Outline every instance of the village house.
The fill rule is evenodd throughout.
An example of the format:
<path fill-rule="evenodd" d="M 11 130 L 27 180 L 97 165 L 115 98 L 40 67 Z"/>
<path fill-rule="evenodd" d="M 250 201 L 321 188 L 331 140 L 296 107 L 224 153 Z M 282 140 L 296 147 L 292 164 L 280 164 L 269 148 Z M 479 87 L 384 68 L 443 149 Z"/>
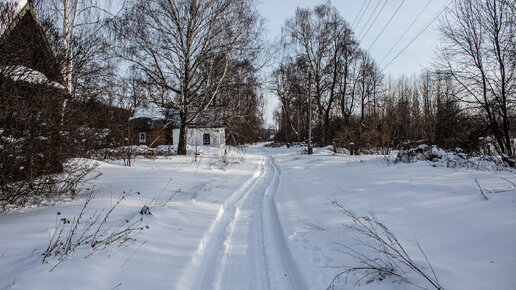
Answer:
<path fill-rule="evenodd" d="M 155 147 L 161 145 L 178 145 L 180 126 L 180 120 L 179 111 L 176 109 L 157 107 L 148 107 L 150 108 L 137 107 L 130 119 L 130 124 L 133 137 L 132 144 L 146 145 L 150 147 Z M 201 114 L 188 126 L 187 137 L 187 145 L 195 146 L 225 147 L 224 109 L 221 107 L 209 107 Z"/>
<path fill-rule="evenodd" d="M 0 185 L 19 180 L 26 180 L 30 182 L 38 176 L 62 171 L 62 157 L 59 152 L 61 136 L 57 127 L 61 120 L 61 107 L 68 94 L 64 86 L 60 68 L 42 28 L 36 17 L 30 0 L 17 1 L 0 2 L 0 109 L 0 170 L 1 176 Z"/>

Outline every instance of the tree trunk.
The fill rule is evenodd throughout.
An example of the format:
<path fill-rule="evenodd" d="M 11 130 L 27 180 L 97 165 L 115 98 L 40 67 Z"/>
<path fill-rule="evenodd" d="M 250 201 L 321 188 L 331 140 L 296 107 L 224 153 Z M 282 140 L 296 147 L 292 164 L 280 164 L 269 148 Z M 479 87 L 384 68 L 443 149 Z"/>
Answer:
<path fill-rule="evenodd" d="M 181 124 L 179 136 L 178 149 L 178 155 L 186 155 L 187 153 L 187 126 L 183 124 Z"/>
<path fill-rule="evenodd" d="M 331 135 L 330 124 L 330 120 L 331 104 L 326 111 L 325 109 L 324 118 L 324 128 L 323 133 L 324 131 L 323 140 L 323 145 L 328 145 L 333 141 L 330 135 Z"/>

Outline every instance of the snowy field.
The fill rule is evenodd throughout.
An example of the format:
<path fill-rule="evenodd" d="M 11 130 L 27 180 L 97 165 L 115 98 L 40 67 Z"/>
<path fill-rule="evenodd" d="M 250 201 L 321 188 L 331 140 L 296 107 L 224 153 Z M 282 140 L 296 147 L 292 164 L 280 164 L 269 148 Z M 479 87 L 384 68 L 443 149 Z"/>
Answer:
<path fill-rule="evenodd" d="M 133 167 L 125 167 L 113 162 L 99 164 L 100 177 L 84 186 L 83 193 L 73 202 L 0 215 L 0 289 L 326 289 L 335 275 L 343 271 L 343 267 L 360 265 L 356 260 L 343 252 L 348 246 L 366 255 L 375 255 L 371 249 L 362 249 L 357 243 L 358 234 L 347 227 L 352 222 L 341 209 L 331 203 L 337 202 L 359 215 L 374 215 L 394 233 L 410 256 L 426 271 L 432 271 L 414 243 L 419 243 L 431 264 L 441 285 L 446 289 L 516 289 L 516 186 L 516 175 L 508 170 L 498 172 L 456 168 L 435 167 L 427 162 L 408 164 L 388 164 L 383 156 L 355 156 L 333 155 L 328 149 L 317 149 L 312 157 L 300 154 L 301 148 L 269 148 L 253 146 L 243 150 L 233 150 L 225 163 L 215 154 L 207 154 L 197 157 L 160 157 L 156 159 L 137 159 Z M 111 246 L 91 252 L 88 245 L 78 247 L 72 255 L 56 267 L 57 261 L 53 256 L 43 265 L 42 256 L 61 217 L 70 219 L 78 215 L 90 190 L 96 194 L 88 206 L 88 214 L 109 210 L 121 195 L 127 195 L 107 223 L 115 225 L 127 219 L 140 219 L 139 210 L 149 204 L 152 215 L 143 216 L 142 226 L 149 226 L 135 236 L 135 240 L 122 247 Z M 430 285 L 419 275 L 407 270 L 403 276 L 413 284 L 401 283 L 399 277 L 388 277 L 368 283 L 366 278 L 356 285 L 362 274 L 354 272 L 335 281 L 335 289 L 419 289 L 414 284 L 430 289 Z M 484 201 L 475 178 L 488 199 Z"/>

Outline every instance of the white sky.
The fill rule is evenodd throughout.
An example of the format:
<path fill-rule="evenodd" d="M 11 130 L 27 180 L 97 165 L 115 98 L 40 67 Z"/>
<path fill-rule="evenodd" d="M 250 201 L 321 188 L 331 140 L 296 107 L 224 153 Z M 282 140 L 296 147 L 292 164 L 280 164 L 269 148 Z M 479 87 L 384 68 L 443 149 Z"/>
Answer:
<path fill-rule="evenodd" d="M 448 4 L 450 0 L 387 0 L 386 4 L 368 33 L 358 38 L 362 40 L 360 44 L 363 49 L 367 49 L 385 26 L 402 2 L 403 4 L 388 26 L 368 52 L 378 62 L 383 59 L 424 7 L 430 2 L 419 18 L 405 36 L 380 65 L 381 69 L 404 48 L 436 15 L 444 6 Z M 431 65 L 435 47 L 438 42 L 439 38 L 436 28 L 437 20 L 393 62 L 385 69 L 384 73 L 398 76 L 403 74 L 412 75 Z M 268 39 L 273 40 L 279 38 L 284 21 L 293 16 L 297 7 L 311 7 L 327 2 L 323 0 L 258 0 L 258 9 L 266 20 Z M 360 22 L 352 27 L 357 36 L 361 31 L 365 32 L 384 4 L 384 0 L 335 0 L 331 2 L 338 9 L 343 17 L 350 25 L 355 20 L 362 6 L 370 1 L 369 5 Z M 266 122 L 272 125 L 272 111 L 278 104 L 275 95 L 267 93 Z M 364 26 L 377 5 L 377 8 L 367 27 L 363 30 Z"/>

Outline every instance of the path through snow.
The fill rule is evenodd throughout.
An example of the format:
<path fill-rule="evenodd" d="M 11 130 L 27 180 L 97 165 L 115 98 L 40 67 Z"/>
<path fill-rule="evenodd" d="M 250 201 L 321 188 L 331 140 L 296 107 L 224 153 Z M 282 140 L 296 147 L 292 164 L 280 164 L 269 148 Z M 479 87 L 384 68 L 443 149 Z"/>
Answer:
<path fill-rule="evenodd" d="M 280 223 L 274 199 L 280 180 L 280 170 L 272 156 L 263 156 L 257 169 L 253 176 L 221 206 L 218 214 L 198 246 L 197 250 L 176 287 L 178 289 L 308 289 L 290 253 Z"/>

